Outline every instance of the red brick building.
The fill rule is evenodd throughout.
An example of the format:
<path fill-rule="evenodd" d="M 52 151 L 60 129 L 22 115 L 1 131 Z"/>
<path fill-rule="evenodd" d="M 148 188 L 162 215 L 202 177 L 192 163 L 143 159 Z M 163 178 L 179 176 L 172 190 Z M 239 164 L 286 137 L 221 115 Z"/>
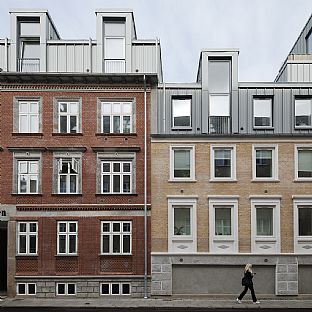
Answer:
<path fill-rule="evenodd" d="M 160 46 L 158 41 L 136 39 L 133 15 L 131 11 L 113 11 L 97 12 L 97 40 L 83 40 L 69 41 L 61 39 L 47 11 L 11 11 L 13 39 L 0 41 L 0 48 L 10 56 L 0 62 L 1 147 L 1 214 L 0 225 L 2 242 L 8 236 L 8 245 L 1 246 L 1 273 L 7 282 L 0 287 L 10 295 L 33 295 L 39 297 L 69 296 L 86 297 L 97 297 L 101 295 L 118 295 L 145 296 L 149 293 L 150 255 L 149 223 L 150 219 L 150 119 L 154 90 L 160 76 Z M 139 58 L 142 52 L 153 61 L 147 62 Z"/>

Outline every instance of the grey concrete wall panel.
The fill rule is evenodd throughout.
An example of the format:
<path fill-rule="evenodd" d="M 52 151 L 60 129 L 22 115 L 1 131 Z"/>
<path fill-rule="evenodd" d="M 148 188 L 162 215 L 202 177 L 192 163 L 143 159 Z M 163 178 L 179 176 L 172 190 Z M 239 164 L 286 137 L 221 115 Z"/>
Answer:
<path fill-rule="evenodd" d="M 311 284 L 312 278 L 312 265 L 299 265 L 298 270 L 299 290 L 299 294 L 311 294 L 312 292 L 312 282 Z"/>
<path fill-rule="evenodd" d="M 4 71 L 5 70 L 7 61 L 6 60 L 6 51 L 5 53 L 6 48 L 4 42 L 3 43 L 1 42 L 5 40 L 1 40 L 0 45 L 0 69 L 1 67 Z"/>
<path fill-rule="evenodd" d="M 312 25 L 312 14 L 309 19 L 303 29 L 297 40 L 291 50 L 289 54 L 306 54 L 306 38 L 310 31 L 311 31 Z"/>
<path fill-rule="evenodd" d="M 241 280 L 243 275 L 243 271 L 241 266 L 222 265 L 222 267 L 217 265 L 173 265 L 172 272 L 172 293 L 181 295 L 192 294 L 201 295 L 208 294 L 230 294 L 237 295 L 242 291 Z M 254 286 L 257 294 L 275 294 L 275 266 L 256 266 L 256 275 L 254 279 Z M 247 301 L 250 296 L 249 292 L 246 297 Z"/>

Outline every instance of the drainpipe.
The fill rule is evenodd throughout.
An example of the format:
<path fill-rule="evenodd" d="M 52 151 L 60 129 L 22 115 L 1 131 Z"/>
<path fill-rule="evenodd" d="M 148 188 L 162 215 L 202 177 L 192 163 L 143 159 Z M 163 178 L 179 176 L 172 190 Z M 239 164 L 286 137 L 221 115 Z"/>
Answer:
<path fill-rule="evenodd" d="M 165 82 L 163 82 L 163 133 L 165 133 L 166 127 L 166 103 L 165 88 Z"/>
<path fill-rule="evenodd" d="M 145 75 L 143 76 L 144 82 L 144 299 L 148 299 L 147 292 L 147 283 L 148 265 L 147 260 L 148 262 L 148 245 L 147 224 L 147 103 L 146 82 L 146 77 Z"/>
<path fill-rule="evenodd" d="M 92 39 L 90 36 L 89 41 L 89 50 L 90 56 L 89 60 L 90 64 L 89 73 L 92 73 L 92 64 L 93 66 L 92 61 Z"/>

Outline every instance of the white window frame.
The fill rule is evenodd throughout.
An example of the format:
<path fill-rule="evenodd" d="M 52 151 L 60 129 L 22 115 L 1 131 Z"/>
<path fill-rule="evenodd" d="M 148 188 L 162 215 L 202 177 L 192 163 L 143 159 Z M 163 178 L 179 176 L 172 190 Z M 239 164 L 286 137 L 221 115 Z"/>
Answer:
<path fill-rule="evenodd" d="M 102 101 L 100 102 L 101 106 L 101 133 L 110 134 L 108 133 L 115 134 L 128 134 L 133 133 L 133 107 L 134 103 L 131 101 L 120 101 L 116 102 L 108 101 Z M 104 132 L 103 125 L 103 118 L 105 117 L 109 117 L 110 119 L 110 132 Z M 124 117 L 130 117 L 130 132 L 124 132 Z M 120 127 L 119 132 L 114 132 L 114 117 L 119 117 L 120 119 Z M 113 108 L 115 103 L 120 105 L 120 113 L 114 113 Z M 104 107 L 103 109 L 104 104 L 110 104 L 110 114 L 104 112 Z M 131 105 L 131 111 L 130 113 L 124 112 L 124 105 Z"/>
<path fill-rule="evenodd" d="M 133 173 L 133 165 L 132 160 L 122 160 L 124 161 L 118 160 L 101 160 L 101 194 L 131 194 L 133 189 L 132 187 Z M 120 176 L 120 192 L 114 192 L 113 187 L 113 176 Z M 103 192 L 103 180 L 104 176 L 109 176 L 110 178 L 110 191 L 108 192 Z M 130 176 L 130 188 L 129 192 L 124 192 L 123 189 L 123 180 L 124 176 Z M 109 163 L 110 165 L 110 172 L 103 172 L 103 164 L 105 163 Z M 123 169 L 123 164 L 130 164 L 130 172 L 124 172 Z M 120 172 L 113 172 L 113 165 L 115 164 L 119 164 L 120 166 Z"/>
<path fill-rule="evenodd" d="M 77 294 L 77 287 L 76 283 L 57 283 L 56 286 L 56 295 L 59 296 L 76 296 Z M 69 294 L 68 291 L 68 286 L 70 285 L 74 285 L 75 287 L 75 293 L 73 294 Z M 59 294 L 59 291 L 58 286 L 60 285 L 64 285 L 65 290 L 65 294 Z"/>
<path fill-rule="evenodd" d="M 196 216 L 197 196 L 181 196 L 177 197 L 173 196 L 168 196 L 168 251 L 171 252 L 185 253 L 190 252 L 197 252 L 197 229 Z M 190 208 L 190 235 L 174 235 L 174 208 L 185 208 Z"/>
<path fill-rule="evenodd" d="M 294 123 L 295 129 L 311 129 L 312 127 L 312 97 L 295 97 L 294 102 L 294 116 L 295 118 Z M 296 116 L 297 118 L 296 111 L 296 101 L 300 101 L 301 100 L 309 100 L 310 102 L 310 125 L 306 125 L 298 126 L 296 124 Z"/>
<path fill-rule="evenodd" d="M 295 166 L 295 170 L 294 174 L 296 182 L 297 181 L 308 181 L 306 182 L 312 181 L 312 177 L 300 177 L 298 176 L 299 166 L 299 157 L 298 159 L 299 150 L 308 150 L 312 152 L 312 144 L 301 144 L 299 145 L 295 145 L 294 152 Z"/>
<path fill-rule="evenodd" d="M 18 189 L 18 194 L 38 194 L 39 192 L 39 180 L 40 164 L 39 160 L 21 159 L 17 159 L 17 166 L 18 184 L 17 191 Z M 26 192 L 21 192 L 21 178 L 22 176 L 26 176 Z M 30 192 L 30 185 L 31 177 L 37 179 L 32 179 L 36 181 L 36 191 L 34 192 Z M 29 173 L 29 169 L 31 164 L 36 164 L 37 166 L 37 173 Z M 24 163 L 25 163 L 27 167 L 27 173 L 20 173 L 20 168 L 23 162 Z"/>
<path fill-rule="evenodd" d="M 57 157 L 57 193 L 60 194 L 78 194 L 79 192 L 79 179 L 81 179 L 80 167 L 80 163 L 81 159 L 76 157 L 72 157 L 68 156 L 69 157 Z M 64 162 L 71 164 L 71 167 L 74 172 L 75 170 L 75 173 L 61 173 L 63 161 Z M 71 192 L 70 189 L 70 177 L 72 176 L 76 176 L 76 192 Z M 66 192 L 60 192 L 60 191 L 61 182 L 60 184 L 61 176 L 66 176 Z"/>
<path fill-rule="evenodd" d="M 312 210 L 312 196 L 302 197 L 297 198 L 297 196 L 293 196 L 293 203 L 294 225 L 294 252 L 297 253 L 308 254 L 312 254 L 312 235 L 310 236 L 299 236 L 299 209 L 302 208 L 311 208 Z"/>
<path fill-rule="evenodd" d="M 255 96 L 254 98 L 253 96 L 253 125 L 254 129 L 273 129 L 273 98 L 268 96 L 269 97 L 259 97 Z M 266 126 L 268 125 L 262 126 L 256 125 L 255 118 L 256 118 L 255 113 L 255 101 L 267 101 L 269 100 L 270 102 L 270 125 Z"/>
<path fill-rule="evenodd" d="M 251 252 L 259 254 L 275 254 L 280 253 L 281 242 L 280 241 L 280 198 L 274 197 L 267 197 L 269 198 L 261 197 L 255 197 L 251 198 Z M 256 209 L 260 209 L 263 208 L 273 208 L 273 236 L 263 236 L 257 235 L 257 230 Z"/>
<path fill-rule="evenodd" d="M 236 181 L 236 145 L 211 145 L 210 148 L 210 168 L 211 176 L 210 181 Z M 231 176 L 229 177 L 216 177 L 215 174 L 215 151 L 217 150 L 230 150 L 231 152 Z"/>
<path fill-rule="evenodd" d="M 80 101 L 61 101 L 61 100 L 57 102 L 58 122 L 58 133 L 71 134 L 80 133 Z M 75 132 L 71 132 L 70 129 L 70 118 L 71 116 L 75 116 L 76 118 L 76 128 L 77 128 Z M 66 118 L 67 129 L 66 132 L 61 132 L 61 116 L 65 116 Z M 69 111 L 72 104 L 76 104 L 77 106 L 77 112 L 78 113 L 74 114 Z M 61 112 L 61 110 L 60 108 L 62 104 L 66 104 L 67 106 L 67 112 Z"/>
<path fill-rule="evenodd" d="M 130 296 L 131 294 L 131 283 L 127 282 L 106 282 L 108 283 L 102 282 L 104 283 L 100 283 L 100 296 Z M 118 284 L 119 286 L 119 293 L 117 294 L 112 294 L 112 285 L 114 284 Z M 102 285 L 108 285 L 109 287 L 109 293 L 107 294 L 103 294 L 102 291 Z M 128 284 L 129 286 L 129 292 L 128 294 L 123 293 L 123 288 L 122 288 L 124 284 Z"/>
<path fill-rule="evenodd" d="M 104 69 L 105 73 L 125 73 L 126 71 L 126 51 L 125 36 L 108 36 L 104 38 Z M 106 48 L 108 45 L 108 41 L 113 39 L 114 40 L 118 39 L 123 41 L 123 50 L 122 52 L 123 54 L 121 58 L 110 58 L 107 56 L 107 52 Z M 112 67 L 119 70 L 110 70 L 112 65 L 114 66 Z"/>
<path fill-rule="evenodd" d="M 101 221 L 101 254 L 104 255 L 131 255 L 132 253 L 132 221 Z M 120 238 L 120 252 L 118 253 L 113 251 L 113 236 L 117 234 Z M 123 239 L 124 235 L 130 236 L 130 251 L 128 252 L 124 252 L 123 243 Z M 105 235 L 109 236 L 109 252 L 107 253 L 106 254 L 103 250 L 103 236 Z M 123 227 L 124 223 L 126 223 L 130 224 L 130 232 L 125 232 L 123 231 Z M 110 227 L 110 231 L 108 232 L 104 232 L 103 229 L 103 224 L 106 224 L 104 223 L 108 223 Z M 115 224 L 118 223 L 120 227 L 120 231 L 118 232 L 114 232 L 113 229 L 113 224 Z"/>
<path fill-rule="evenodd" d="M 190 96 L 173 96 L 171 100 L 171 104 L 172 120 L 172 128 L 175 129 L 192 129 L 192 97 Z M 179 126 L 175 125 L 174 106 L 174 102 L 178 102 L 176 101 L 187 101 L 189 104 L 190 113 L 189 116 L 189 125 L 183 126 Z"/>
<path fill-rule="evenodd" d="M 27 296 L 35 296 L 37 292 L 37 287 L 36 283 L 17 283 L 16 286 L 16 294 L 19 295 L 24 296 L 22 295 Z M 29 286 L 31 285 L 35 285 L 35 292 L 34 294 L 30 294 L 29 291 Z M 20 293 L 19 290 L 19 285 L 25 285 L 25 293 Z"/>
<path fill-rule="evenodd" d="M 238 196 L 209 196 L 208 201 L 209 199 L 209 240 L 210 252 L 215 253 L 221 253 L 225 254 L 238 252 Z M 231 235 L 215 235 L 215 210 L 219 208 L 231 208 Z"/>
<path fill-rule="evenodd" d="M 272 145 L 262 144 L 258 144 L 256 145 L 252 145 L 252 180 L 255 181 L 263 181 L 265 182 L 274 181 L 278 182 L 278 145 L 276 144 Z M 256 151 L 259 150 L 272 150 L 272 177 L 256 177 Z"/>
<path fill-rule="evenodd" d="M 170 177 L 169 182 L 195 182 L 195 145 L 171 145 L 170 148 Z M 174 151 L 176 150 L 189 150 L 190 152 L 190 177 L 174 177 Z"/>
<path fill-rule="evenodd" d="M 76 221 L 58 221 L 57 224 L 57 255 L 75 256 L 78 255 L 78 222 Z M 69 237 L 71 236 L 75 236 L 76 237 L 75 244 L 75 252 L 69 252 L 69 245 L 70 241 Z M 60 252 L 60 236 L 65 236 L 65 252 Z M 66 225 L 66 231 L 64 232 L 60 232 L 60 227 L 58 226 L 62 223 L 65 223 Z M 70 224 L 75 224 L 76 226 L 76 231 L 74 232 L 70 232 Z"/>
<path fill-rule="evenodd" d="M 38 222 L 36 221 L 18 221 L 17 224 L 17 232 L 16 230 L 17 236 L 17 250 L 16 254 L 19 255 L 33 256 L 37 256 L 38 254 Z M 20 236 L 26 236 L 26 252 L 24 253 L 20 252 Z M 35 253 L 31 253 L 30 250 L 30 236 L 35 236 L 36 238 L 36 251 Z M 26 232 L 20 232 L 20 224 L 26 224 Z M 36 232 L 31 232 L 30 229 L 30 224 L 36 224 Z"/>
<path fill-rule="evenodd" d="M 18 128 L 19 133 L 39 133 L 39 129 L 40 127 L 39 123 L 40 111 L 40 101 L 38 100 L 18 100 Z M 21 122 L 22 124 L 21 118 L 22 116 L 26 116 L 27 120 L 27 131 L 21 131 Z M 36 131 L 31 131 L 32 118 L 30 117 L 36 117 L 37 119 L 37 127 Z M 27 106 L 27 112 L 21 112 L 20 109 L 20 105 L 22 104 L 26 104 Z M 34 104 L 38 105 L 37 106 L 37 112 L 33 113 L 30 110 L 30 106 Z"/>

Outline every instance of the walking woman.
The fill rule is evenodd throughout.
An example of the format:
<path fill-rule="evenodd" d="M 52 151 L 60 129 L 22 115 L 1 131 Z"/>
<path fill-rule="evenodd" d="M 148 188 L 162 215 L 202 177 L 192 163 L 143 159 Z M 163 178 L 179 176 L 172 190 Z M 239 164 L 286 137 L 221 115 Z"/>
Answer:
<path fill-rule="evenodd" d="M 253 280 L 252 282 L 253 276 L 257 273 L 253 273 L 252 270 L 252 264 L 248 263 L 249 264 L 246 264 L 244 271 L 244 277 L 242 281 L 242 285 L 246 287 L 244 289 L 242 292 L 236 300 L 239 303 L 241 303 L 244 296 L 247 293 L 248 289 L 249 288 L 251 292 L 252 299 L 254 304 L 258 304 L 261 302 L 257 300 L 253 286 Z"/>

